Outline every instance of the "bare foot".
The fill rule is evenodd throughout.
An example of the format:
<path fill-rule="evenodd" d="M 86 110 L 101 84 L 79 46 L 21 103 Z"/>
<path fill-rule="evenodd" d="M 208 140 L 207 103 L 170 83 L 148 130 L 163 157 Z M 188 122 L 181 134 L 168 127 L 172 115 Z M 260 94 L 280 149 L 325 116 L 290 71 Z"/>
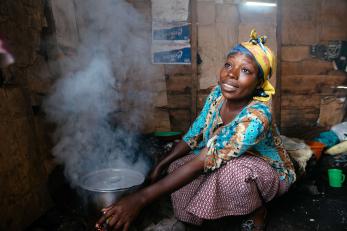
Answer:
<path fill-rule="evenodd" d="M 252 213 L 250 215 L 248 219 L 242 223 L 241 228 L 242 231 L 264 231 L 265 229 L 266 222 L 267 210 L 265 206 L 263 206 L 259 208 Z"/>

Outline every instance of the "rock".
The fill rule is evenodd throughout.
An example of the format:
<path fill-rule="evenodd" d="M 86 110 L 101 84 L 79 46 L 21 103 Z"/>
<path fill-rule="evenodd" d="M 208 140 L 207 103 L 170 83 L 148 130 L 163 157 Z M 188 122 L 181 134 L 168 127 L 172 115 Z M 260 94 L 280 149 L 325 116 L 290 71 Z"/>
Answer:
<path fill-rule="evenodd" d="M 144 231 L 185 231 L 186 229 L 183 223 L 179 221 L 175 218 L 168 218 L 162 220 L 158 223 L 157 224 L 153 224 L 146 228 Z"/>

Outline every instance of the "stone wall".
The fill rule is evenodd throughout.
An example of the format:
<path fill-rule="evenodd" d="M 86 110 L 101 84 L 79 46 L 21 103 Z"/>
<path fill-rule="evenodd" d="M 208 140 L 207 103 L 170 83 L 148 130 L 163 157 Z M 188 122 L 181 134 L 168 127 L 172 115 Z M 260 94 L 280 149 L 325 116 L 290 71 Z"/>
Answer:
<path fill-rule="evenodd" d="M 279 60 L 281 61 L 281 85 L 282 89 L 281 106 L 281 126 L 284 133 L 293 134 L 301 132 L 297 130 L 307 131 L 316 126 L 320 111 L 321 99 L 327 96 L 346 96 L 346 91 L 338 91 L 330 88 L 339 85 L 347 84 L 347 74 L 340 71 L 335 71 L 331 62 L 326 61 L 314 58 L 310 55 L 310 46 L 319 43 L 325 43 L 331 40 L 347 40 L 347 32 L 346 28 L 347 20 L 346 16 L 347 8 L 347 2 L 344 0 L 283 0 L 281 10 L 282 20 L 281 29 L 281 56 Z"/>

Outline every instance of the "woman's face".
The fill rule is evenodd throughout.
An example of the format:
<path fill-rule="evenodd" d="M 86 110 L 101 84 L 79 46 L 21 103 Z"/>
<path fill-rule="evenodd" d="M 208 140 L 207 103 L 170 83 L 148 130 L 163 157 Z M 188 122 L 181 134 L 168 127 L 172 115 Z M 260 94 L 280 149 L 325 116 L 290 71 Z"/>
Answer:
<path fill-rule="evenodd" d="M 258 73 L 258 67 L 254 60 L 250 57 L 244 54 L 240 53 L 236 53 L 228 57 L 227 60 L 220 72 L 220 84 L 223 96 L 229 100 L 246 100 L 253 96 L 253 94 L 259 82 L 257 77 Z"/>

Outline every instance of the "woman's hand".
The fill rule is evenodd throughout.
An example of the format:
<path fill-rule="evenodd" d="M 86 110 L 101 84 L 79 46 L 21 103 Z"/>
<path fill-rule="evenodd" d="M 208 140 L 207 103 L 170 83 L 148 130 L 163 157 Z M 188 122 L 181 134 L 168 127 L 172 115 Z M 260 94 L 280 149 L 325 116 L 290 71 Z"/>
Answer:
<path fill-rule="evenodd" d="M 164 169 L 164 168 L 161 164 L 157 164 L 159 165 L 156 165 L 150 173 L 148 177 L 148 180 L 150 184 L 152 184 L 159 180 L 160 177 Z"/>
<path fill-rule="evenodd" d="M 174 171 L 173 172 L 157 182 L 148 186 L 133 194 L 130 194 L 108 208 L 103 209 L 104 215 L 99 220 L 96 225 L 97 230 L 102 230 L 102 226 L 106 223 L 113 230 L 120 230 L 127 231 L 131 223 L 137 216 L 142 208 L 164 194 L 170 193 L 182 187 L 203 173 L 204 165 L 204 161 L 206 157 L 204 154 L 200 154 L 190 161 Z"/>
<path fill-rule="evenodd" d="M 178 144 L 174 146 L 173 150 L 155 166 L 149 175 L 148 180 L 150 183 L 154 183 L 158 181 L 163 171 L 167 169 L 172 162 L 185 155 L 189 153 L 190 149 L 190 148 L 182 139 Z"/>
<path fill-rule="evenodd" d="M 106 208 L 102 209 L 103 215 L 96 224 L 96 228 L 99 230 L 102 230 L 103 224 L 106 223 L 110 230 L 118 230 L 127 231 L 130 225 L 136 218 L 141 210 L 146 204 L 144 199 L 140 193 L 135 193 L 127 196 L 110 206 Z"/>

